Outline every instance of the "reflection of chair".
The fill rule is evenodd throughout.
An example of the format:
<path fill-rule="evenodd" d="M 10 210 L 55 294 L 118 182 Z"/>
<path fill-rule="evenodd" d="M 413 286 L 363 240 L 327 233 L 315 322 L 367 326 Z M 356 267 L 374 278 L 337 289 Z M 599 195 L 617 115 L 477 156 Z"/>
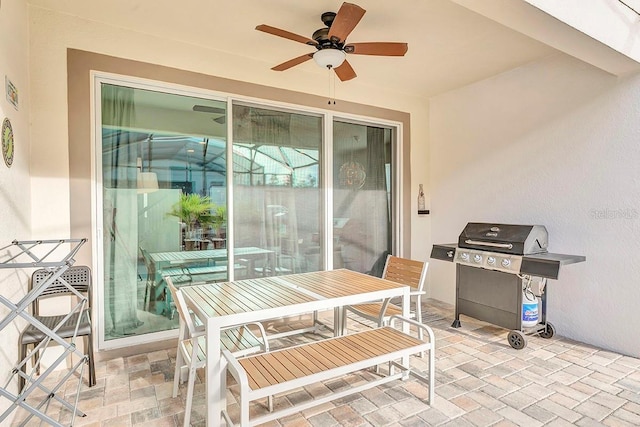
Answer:
<path fill-rule="evenodd" d="M 63 321 L 67 314 L 47 316 L 39 316 L 39 305 L 41 300 L 51 297 L 67 296 L 79 298 L 75 293 L 62 283 L 63 281 L 74 289 L 80 294 L 84 294 L 88 300 L 84 309 L 73 314 L 56 330 L 56 334 L 62 338 L 84 337 L 84 343 L 85 351 L 89 358 L 89 386 L 96 385 L 96 379 L 93 350 L 91 318 L 92 282 L 90 268 L 86 266 L 72 266 L 62 273 L 59 279 L 49 285 L 32 303 L 32 313 L 36 319 L 51 329 L 56 328 L 59 323 Z M 36 346 L 47 338 L 46 334 L 34 326 L 30 325 L 22 331 L 19 340 L 19 360 L 26 358 L 28 345 Z M 29 286 L 29 291 L 37 287 L 49 278 L 52 273 L 49 269 L 39 269 L 33 272 Z M 33 364 L 36 368 L 36 372 L 40 374 L 40 365 L 38 359 L 38 351 L 33 356 Z M 19 390 L 22 390 L 25 384 L 25 379 L 19 375 Z M 26 364 L 22 364 L 21 370 L 26 373 Z M 79 327 L 76 335 L 76 326 Z M 78 325 L 79 315 L 81 320 Z"/>
<path fill-rule="evenodd" d="M 381 278 L 411 286 L 410 294 L 413 298 L 415 305 L 411 313 L 411 317 L 415 317 L 418 322 L 422 323 L 421 302 L 421 297 L 425 293 L 424 289 L 428 267 L 428 263 L 396 257 L 392 255 L 388 255 L 382 276 Z M 402 315 L 402 309 L 399 307 L 390 303 L 390 298 L 385 300 L 376 302 L 349 306 L 345 306 L 343 314 L 344 330 L 346 330 L 346 311 L 352 312 L 362 317 L 375 322 L 380 326 L 388 324 L 390 317 L 394 315 Z M 421 329 L 419 329 L 419 339 L 423 338 Z"/>
<path fill-rule="evenodd" d="M 297 242 L 293 239 L 283 238 L 281 241 L 281 248 L 279 256 L 279 266 L 285 265 L 290 268 L 292 273 L 296 273 L 298 269 L 297 268 L 298 259 Z"/>
<path fill-rule="evenodd" d="M 140 248 L 145 266 L 147 269 L 147 279 L 144 298 L 143 306 L 143 310 L 148 311 L 152 310 L 155 305 L 155 292 L 154 294 L 156 272 L 154 263 L 152 263 L 147 250 L 143 248 Z"/>
<path fill-rule="evenodd" d="M 173 398 L 177 397 L 180 378 L 180 371 L 184 360 L 188 369 L 188 376 L 184 426 L 189 426 L 196 369 L 206 367 L 206 341 L 204 325 L 196 325 L 196 318 L 188 309 L 181 291 L 176 288 L 169 276 L 166 281 L 180 317 L 180 325 L 179 340 L 174 377 Z M 265 331 L 261 323 L 251 323 L 260 329 L 261 341 L 245 326 L 228 328 L 221 330 L 221 347 L 239 356 L 260 352 L 265 352 L 269 350 Z M 272 398 L 269 397 L 268 406 L 272 409 Z"/>
<path fill-rule="evenodd" d="M 262 276 L 281 275 L 290 274 L 296 271 L 295 267 L 296 259 L 288 250 L 283 250 L 283 247 L 272 247 L 268 249 L 273 251 L 276 255 L 269 256 L 264 259 L 263 264 L 255 267 L 254 268 L 255 273 Z"/>

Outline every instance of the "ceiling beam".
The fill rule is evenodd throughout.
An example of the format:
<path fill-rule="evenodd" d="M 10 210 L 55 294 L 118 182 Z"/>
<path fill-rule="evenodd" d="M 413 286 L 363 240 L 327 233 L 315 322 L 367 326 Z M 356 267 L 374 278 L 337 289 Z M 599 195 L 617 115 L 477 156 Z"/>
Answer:
<path fill-rule="evenodd" d="M 621 76 L 640 71 L 640 62 L 596 39 L 531 4 L 537 0 L 449 0 L 455 3 L 556 49 L 612 74 L 617 76 Z M 575 12 L 580 14 L 580 9 L 576 7 Z"/>

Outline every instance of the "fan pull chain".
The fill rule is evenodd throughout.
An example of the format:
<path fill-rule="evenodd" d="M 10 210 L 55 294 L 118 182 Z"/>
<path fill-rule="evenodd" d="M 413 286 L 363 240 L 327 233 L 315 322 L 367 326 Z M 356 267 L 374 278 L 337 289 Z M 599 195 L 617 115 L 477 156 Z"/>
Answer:
<path fill-rule="evenodd" d="M 336 104 L 335 99 L 335 83 L 336 75 L 334 71 L 333 73 L 331 73 L 332 84 L 333 92 L 332 97 L 333 101 L 333 105 L 335 105 Z"/>
<path fill-rule="evenodd" d="M 328 103 L 329 105 L 333 104 L 334 105 L 336 104 L 335 99 L 335 74 L 332 70 L 331 66 L 327 66 L 327 67 L 329 74 L 329 98 Z"/>
<path fill-rule="evenodd" d="M 331 103 L 332 95 L 331 73 L 332 74 L 331 70 L 331 66 L 327 66 L 328 74 L 328 99 L 328 105 L 332 104 Z"/>

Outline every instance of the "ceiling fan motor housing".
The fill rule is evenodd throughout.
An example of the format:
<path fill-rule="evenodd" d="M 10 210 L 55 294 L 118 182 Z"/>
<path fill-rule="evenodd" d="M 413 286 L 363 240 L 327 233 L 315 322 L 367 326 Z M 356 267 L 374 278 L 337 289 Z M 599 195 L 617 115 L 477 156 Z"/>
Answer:
<path fill-rule="evenodd" d="M 341 48 L 342 46 L 333 42 L 329 39 L 328 34 L 330 29 L 327 27 L 325 28 L 321 28 L 317 30 L 313 33 L 312 38 L 318 43 L 316 47 L 320 50 L 326 48 Z"/>

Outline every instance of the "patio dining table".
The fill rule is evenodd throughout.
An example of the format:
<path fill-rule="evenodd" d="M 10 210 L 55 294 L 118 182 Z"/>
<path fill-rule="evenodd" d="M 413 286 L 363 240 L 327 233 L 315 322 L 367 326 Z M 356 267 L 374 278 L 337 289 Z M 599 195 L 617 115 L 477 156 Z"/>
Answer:
<path fill-rule="evenodd" d="M 340 307 L 387 298 L 402 297 L 402 309 L 405 316 L 409 316 L 409 287 L 401 284 L 345 269 L 324 271 L 242 280 L 231 282 L 209 283 L 183 287 L 182 291 L 189 306 L 205 325 L 207 341 L 206 391 L 207 401 L 207 426 L 218 426 L 221 422 L 221 411 L 226 405 L 225 378 L 222 370 L 220 332 L 225 327 L 303 314 L 330 309 L 334 309 L 335 326 L 342 325 Z M 340 328 L 334 326 L 334 333 L 341 334 Z M 408 325 L 403 329 L 408 333 Z"/>

